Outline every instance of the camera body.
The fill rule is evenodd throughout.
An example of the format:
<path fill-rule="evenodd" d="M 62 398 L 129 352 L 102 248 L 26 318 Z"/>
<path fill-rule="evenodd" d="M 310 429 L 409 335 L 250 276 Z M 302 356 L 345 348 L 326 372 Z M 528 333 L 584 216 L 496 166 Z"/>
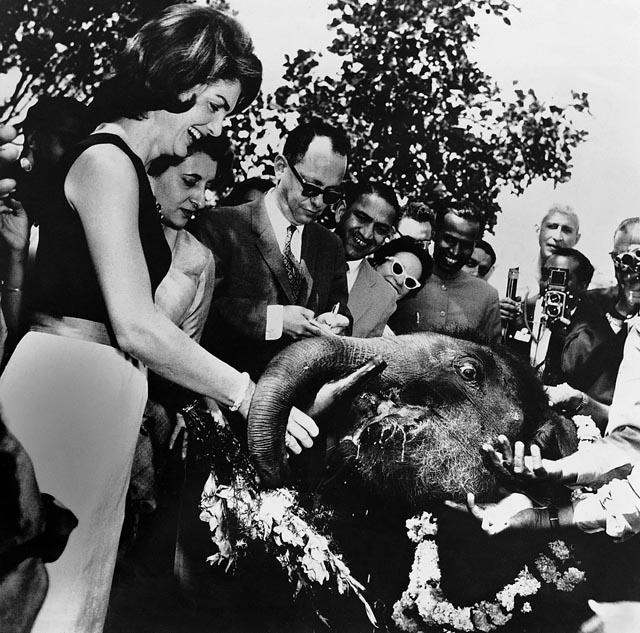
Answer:
<path fill-rule="evenodd" d="M 569 294 L 567 289 L 568 283 L 568 270 L 561 268 L 548 268 L 549 274 L 545 291 L 543 297 L 542 304 L 543 314 L 550 320 L 559 320 L 567 323 L 570 309 L 569 302 Z"/>

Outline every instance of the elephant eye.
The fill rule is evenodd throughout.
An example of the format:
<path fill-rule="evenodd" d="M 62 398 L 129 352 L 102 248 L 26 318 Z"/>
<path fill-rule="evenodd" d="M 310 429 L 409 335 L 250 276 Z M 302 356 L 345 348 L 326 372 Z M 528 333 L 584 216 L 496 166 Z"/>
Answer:
<path fill-rule="evenodd" d="M 472 382 L 477 382 L 479 375 L 478 370 L 475 365 L 468 361 L 464 361 L 458 365 L 457 370 L 460 375 L 465 381 Z"/>

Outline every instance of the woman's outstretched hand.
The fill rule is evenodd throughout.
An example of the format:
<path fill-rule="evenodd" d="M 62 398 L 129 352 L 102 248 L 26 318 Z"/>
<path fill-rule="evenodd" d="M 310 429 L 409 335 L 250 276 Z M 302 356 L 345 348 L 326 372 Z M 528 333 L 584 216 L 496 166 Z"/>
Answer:
<path fill-rule="evenodd" d="M 483 444 L 482 451 L 486 458 L 491 469 L 504 478 L 510 479 L 514 478 L 525 481 L 560 481 L 562 477 L 562 470 L 555 460 L 543 459 L 539 447 L 533 443 L 530 448 L 530 455 L 525 455 L 525 447 L 523 442 L 519 441 L 515 442 L 513 450 L 507 437 L 501 434 L 496 441 L 496 446 L 489 443 Z"/>
<path fill-rule="evenodd" d="M 297 408 L 293 407 L 290 413 L 287 424 L 285 439 L 285 443 L 288 450 L 297 455 L 301 453 L 304 448 L 310 448 L 313 444 L 313 438 L 317 437 L 319 430 L 314 420 Z"/>

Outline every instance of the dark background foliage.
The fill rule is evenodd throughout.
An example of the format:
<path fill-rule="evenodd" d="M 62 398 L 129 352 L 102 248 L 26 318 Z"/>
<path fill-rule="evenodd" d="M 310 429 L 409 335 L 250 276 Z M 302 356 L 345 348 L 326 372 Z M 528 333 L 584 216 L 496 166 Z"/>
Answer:
<path fill-rule="evenodd" d="M 508 23 L 508 14 L 517 9 L 507 0 L 333 0 L 332 5 L 334 39 L 328 50 L 342 60 L 340 70 L 333 76 L 318 75 L 320 52 L 301 50 L 286 59 L 283 83 L 272 95 L 262 95 L 250 110 L 237 117 L 228 128 L 236 146 L 238 175 L 271 175 L 271 162 L 280 139 L 301 117 L 320 116 L 347 129 L 354 146 L 349 178 L 376 178 L 392 183 L 402 197 L 423 200 L 436 208 L 450 204 L 471 205 L 484 213 L 489 230 L 495 225 L 500 209 L 496 198 L 503 189 L 520 194 L 536 178 L 562 183 L 570 178 L 572 150 L 587 137 L 576 116 L 588 110 L 587 94 L 572 91 L 565 106 L 543 104 L 532 89 L 516 87 L 505 92 L 469 58 L 470 48 L 479 33 L 477 17 L 482 11 Z M 3 108 L 0 121 L 14 119 L 41 94 L 66 94 L 88 102 L 95 88 L 110 69 L 113 58 L 140 24 L 170 3 L 166 0 L 28 0 L 2 0 L 3 19 L 0 23 L 0 73 L 16 67 L 21 71 L 21 80 Z M 223 8 L 233 8 L 233 3 L 211 2 Z"/>

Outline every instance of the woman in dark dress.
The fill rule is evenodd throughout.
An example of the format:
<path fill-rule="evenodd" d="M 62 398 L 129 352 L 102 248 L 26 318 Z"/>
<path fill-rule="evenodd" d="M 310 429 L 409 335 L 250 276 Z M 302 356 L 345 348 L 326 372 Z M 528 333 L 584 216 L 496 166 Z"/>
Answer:
<path fill-rule="evenodd" d="M 113 77 L 104 83 L 93 104 L 101 122 L 90 136 L 66 156 L 66 178 L 53 193 L 51 210 L 43 220 L 36 266 L 35 319 L 30 332 L 21 340 L 0 380 L 0 403 L 6 423 L 31 455 L 39 485 L 75 512 L 80 522 L 60 560 L 48 566 L 51 587 L 33 631 L 52 633 L 91 633 L 103 630 L 132 457 L 147 394 L 146 367 L 177 384 L 209 397 L 246 416 L 254 388 L 249 378 L 207 353 L 156 308 L 152 295 L 169 268 L 171 256 L 145 171 L 152 160 L 165 153 L 185 157 L 192 142 L 207 135 L 219 136 L 224 118 L 250 104 L 261 83 L 261 64 L 253 53 L 251 39 L 234 19 L 208 6 L 172 5 L 130 40 Z"/>

